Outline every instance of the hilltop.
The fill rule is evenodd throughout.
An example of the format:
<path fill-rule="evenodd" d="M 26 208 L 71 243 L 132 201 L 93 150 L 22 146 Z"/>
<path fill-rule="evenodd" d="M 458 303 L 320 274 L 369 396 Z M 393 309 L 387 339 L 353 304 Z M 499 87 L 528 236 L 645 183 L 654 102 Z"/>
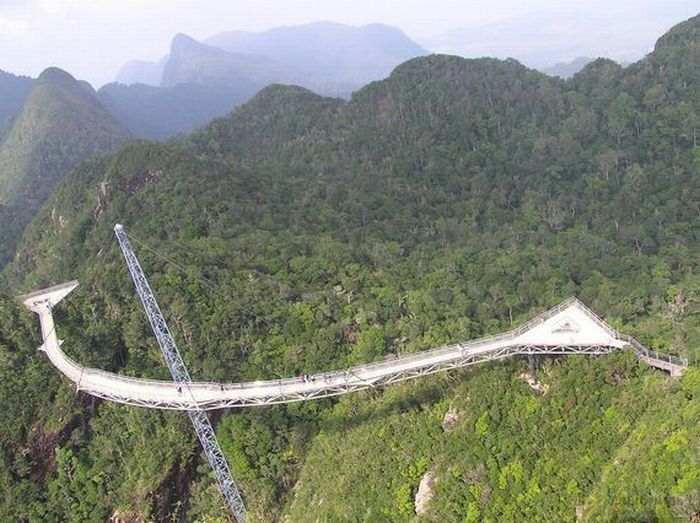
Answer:
<path fill-rule="evenodd" d="M 93 93 L 67 73 L 54 67 L 43 72 L 36 81 L 21 112 L 14 123 L 0 151 L 0 156 L 3 166 L 0 189 L 0 201 L 7 204 L 22 199 L 30 205 L 36 206 L 48 196 L 62 175 L 84 158 L 112 149 L 125 141 L 127 134 L 110 114 L 99 104 Z"/>

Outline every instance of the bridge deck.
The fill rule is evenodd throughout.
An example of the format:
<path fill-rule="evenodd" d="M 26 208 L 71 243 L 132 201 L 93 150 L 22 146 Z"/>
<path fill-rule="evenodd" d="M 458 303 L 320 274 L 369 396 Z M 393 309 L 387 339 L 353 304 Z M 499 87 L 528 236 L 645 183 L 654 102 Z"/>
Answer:
<path fill-rule="evenodd" d="M 166 409 L 189 410 L 196 408 L 211 409 L 292 402 L 336 395 L 396 382 L 441 371 L 520 354 L 601 354 L 626 347 L 633 347 L 642 361 L 677 375 L 688 365 L 684 360 L 651 352 L 633 339 L 622 335 L 610 327 L 574 297 L 542 314 L 514 331 L 483 339 L 444 346 L 387 361 L 358 366 L 336 371 L 312 375 L 305 378 L 291 378 L 241 383 L 222 383 L 196 382 L 183 389 L 173 382 L 133 378 L 81 366 L 68 357 L 63 351 L 55 329 L 52 308 L 77 286 L 77 281 L 22 296 L 25 305 L 39 315 L 44 342 L 41 347 L 55 367 L 76 384 L 77 388 L 93 395 L 126 404 Z"/>

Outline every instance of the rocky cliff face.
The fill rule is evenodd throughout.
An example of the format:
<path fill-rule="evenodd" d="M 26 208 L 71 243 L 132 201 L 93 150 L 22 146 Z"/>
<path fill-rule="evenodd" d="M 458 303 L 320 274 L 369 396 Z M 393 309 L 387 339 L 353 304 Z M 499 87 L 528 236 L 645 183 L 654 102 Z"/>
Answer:
<path fill-rule="evenodd" d="M 419 516 L 424 515 L 427 513 L 430 501 L 434 498 L 434 488 L 437 482 L 437 478 L 433 473 L 429 471 L 421 478 L 415 498 L 415 514 Z"/>

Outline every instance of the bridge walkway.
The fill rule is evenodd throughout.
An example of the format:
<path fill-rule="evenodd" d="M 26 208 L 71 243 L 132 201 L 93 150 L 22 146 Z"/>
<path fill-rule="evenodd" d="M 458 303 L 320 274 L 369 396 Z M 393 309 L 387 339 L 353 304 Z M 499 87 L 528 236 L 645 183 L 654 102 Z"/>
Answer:
<path fill-rule="evenodd" d="M 461 368 L 482 362 L 520 355 L 575 354 L 595 355 L 632 347 L 641 361 L 677 376 L 687 367 L 687 360 L 651 351 L 632 338 L 614 330 L 576 298 L 571 298 L 512 331 L 481 339 L 447 345 L 386 361 L 361 365 L 335 371 L 314 374 L 304 378 L 299 377 L 241 383 L 195 382 L 184 388 L 173 382 L 129 377 L 79 365 L 64 353 L 57 335 L 52 309 L 77 286 L 78 282 L 69 282 L 20 297 L 28 308 L 38 314 L 44 342 L 39 349 L 45 352 L 52 364 L 81 390 L 89 394 L 110 400 L 131 405 L 176 410 L 209 409 L 263 405 L 301 401 L 343 394 L 414 378 L 446 370 Z"/>

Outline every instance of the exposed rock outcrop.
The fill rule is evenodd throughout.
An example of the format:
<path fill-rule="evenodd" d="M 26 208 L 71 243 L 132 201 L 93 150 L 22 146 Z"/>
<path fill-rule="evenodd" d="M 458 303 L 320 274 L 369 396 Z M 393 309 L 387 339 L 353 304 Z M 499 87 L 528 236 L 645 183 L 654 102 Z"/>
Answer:
<path fill-rule="evenodd" d="M 537 378 L 529 373 L 522 373 L 519 377 L 524 381 L 534 390 L 539 393 L 543 395 L 547 393 L 549 389 L 549 385 L 538 381 Z"/>
<path fill-rule="evenodd" d="M 424 515 L 427 511 L 427 506 L 434 496 L 434 487 L 437 481 L 437 477 L 429 470 L 423 477 L 420 482 L 418 490 L 415 497 L 415 511 L 416 515 Z"/>
<path fill-rule="evenodd" d="M 461 417 L 458 411 L 451 408 L 446 412 L 442 423 L 442 427 L 445 432 L 447 432 L 453 428 L 461 419 Z"/>

